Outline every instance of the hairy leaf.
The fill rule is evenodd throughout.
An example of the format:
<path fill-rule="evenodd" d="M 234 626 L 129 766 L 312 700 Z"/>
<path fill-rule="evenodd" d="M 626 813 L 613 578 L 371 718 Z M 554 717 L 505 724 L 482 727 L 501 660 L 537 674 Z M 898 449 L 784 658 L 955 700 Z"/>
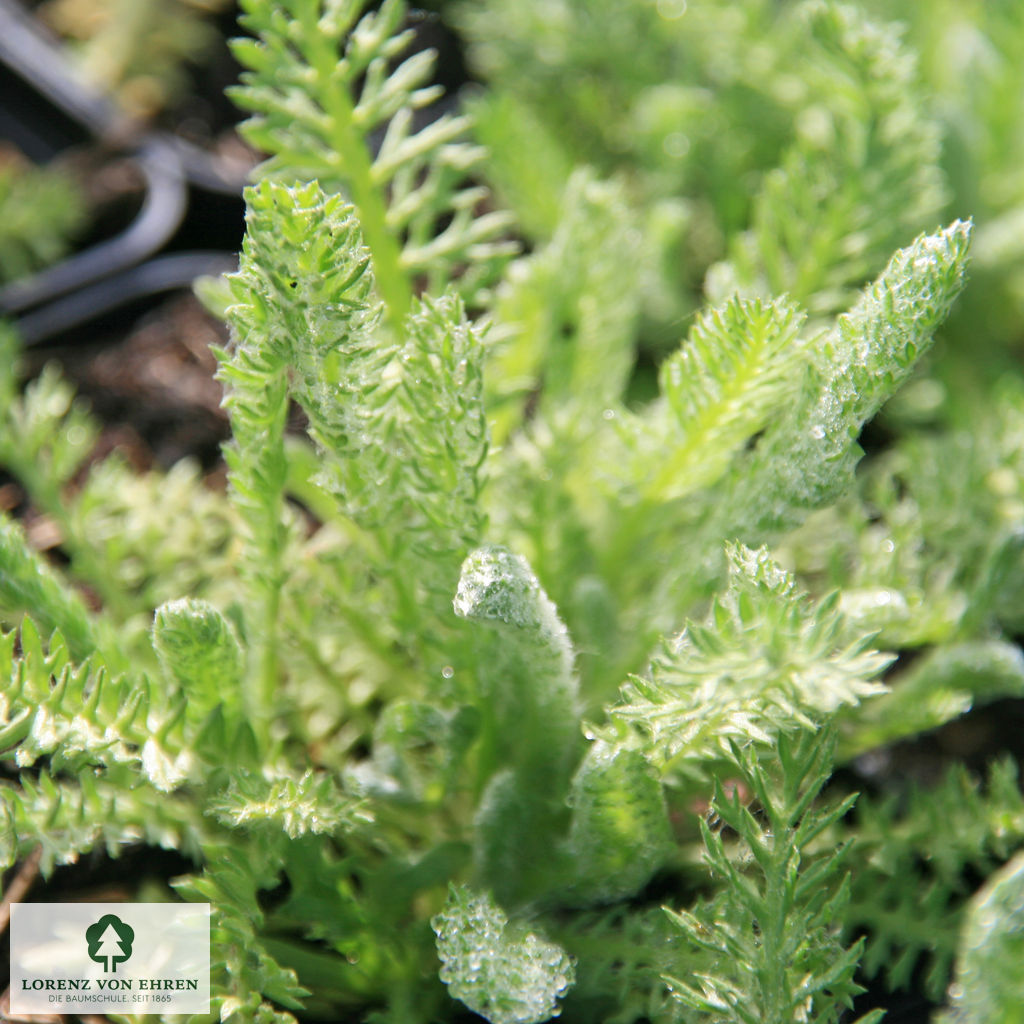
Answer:
<path fill-rule="evenodd" d="M 755 551 L 739 545 L 728 547 L 729 587 L 714 603 L 705 625 L 690 623 L 678 637 L 666 643 L 652 661 L 649 678 L 634 676 L 623 689 L 622 702 L 611 709 L 615 717 L 640 725 L 654 759 L 699 762 L 728 748 L 729 743 L 772 742 L 776 736 L 799 725 L 812 727 L 845 705 L 854 705 L 887 689 L 874 679 L 893 659 L 868 647 L 872 636 L 852 631 L 837 608 L 837 594 L 814 604 L 796 586 L 793 577 L 771 560 L 765 548 Z"/>
<path fill-rule="evenodd" d="M 486 894 L 477 894 L 466 888 L 452 886 L 443 911 L 431 920 L 437 938 L 438 955 L 442 962 L 441 977 L 453 995 L 493 1024 L 540 1024 L 559 1013 L 557 1000 L 574 984 L 574 970 L 570 959 L 560 947 L 529 932 L 520 931 L 510 925 L 507 917 Z"/>

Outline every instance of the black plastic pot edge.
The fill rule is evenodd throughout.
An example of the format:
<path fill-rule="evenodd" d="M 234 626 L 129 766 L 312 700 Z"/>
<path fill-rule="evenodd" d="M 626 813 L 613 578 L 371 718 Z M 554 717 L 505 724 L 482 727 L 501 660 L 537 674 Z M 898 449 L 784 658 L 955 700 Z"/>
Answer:
<path fill-rule="evenodd" d="M 120 115 L 109 99 L 76 78 L 60 47 L 16 0 L 0 0 L 0 74 L 14 85 L 0 117 L 0 133 L 18 144 L 31 158 L 43 163 L 67 147 L 89 142 L 132 155 L 145 184 L 145 197 L 138 215 L 124 230 L 38 273 L 0 288 L 0 314 L 12 318 L 25 344 L 37 346 L 139 297 L 187 286 L 196 275 L 222 272 L 235 266 L 244 226 L 243 177 L 221 166 L 211 155 L 176 136 L 143 130 Z M 180 251 L 181 238 L 215 233 L 214 250 Z"/>

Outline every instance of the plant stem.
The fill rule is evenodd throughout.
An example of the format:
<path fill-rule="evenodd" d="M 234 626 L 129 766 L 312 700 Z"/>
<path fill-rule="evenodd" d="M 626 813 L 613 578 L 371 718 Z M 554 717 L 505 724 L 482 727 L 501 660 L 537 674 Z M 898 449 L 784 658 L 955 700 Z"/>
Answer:
<path fill-rule="evenodd" d="M 317 78 L 316 93 L 330 122 L 332 149 L 357 211 L 364 241 L 371 254 L 375 280 L 392 326 L 398 334 L 403 333 L 402 324 L 412 305 L 413 293 L 410 281 L 401 264 L 401 247 L 386 223 L 387 210 L 383 196 L 373 180 L 373 165 L 364 140 L 355 128 L 353 104 L 345 89 L 338 86 L 335 74 L 338 58 L 328 38 L 316 28 L 317 5 L 310 5 L 302 14 L 307 23 L 305 38 L 311 41 L 306 57 Z"/>

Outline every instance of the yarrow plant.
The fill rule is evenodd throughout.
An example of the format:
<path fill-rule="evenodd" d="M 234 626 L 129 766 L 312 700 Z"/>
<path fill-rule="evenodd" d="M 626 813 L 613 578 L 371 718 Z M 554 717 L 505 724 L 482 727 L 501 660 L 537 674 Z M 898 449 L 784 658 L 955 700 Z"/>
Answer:
<path fill-rule="evenodd" d="M 206 489 L 191 462 L 139 476 L 115 455 L 89 463 L 98 425 L 54 369 L 19 388 L 14 331 L 2 331 L 0 461 L 61 534 L 60 565 L 38 553 L 13 517 L 0 520 L 3 863 L 36 856 L 47 880 L 93 850 L 113 859 L 139 844 L 174 850 L 194 865 L 162 898 L 212 903 L 213 1011 L 195 1021 L 444 1021 L 471 1011 L 496 1024 L 736 1021 L 761 1024 L 848 1019 L 867 978 L 894 989 L 916 982 L 958 1023 L 1019 1019 L 1020 866 L 1014 860 L 973 899 L 964 879 L 987 877 L 1024 844 L 1024 806 L 1012 758 L 994 763 L 984 782 L 958 768 L 927 790 L 891 785 L 857 798 L 853 769 L 987 701 L 1024 694 L 1021 469 L 1024 391 L 1019 372 L 964 371 L 978 324 L 950 316 L 966 281 L 974 228 L 961 208 L 936 227 L 960 180 L 940 161 L 945 125 L 900 30 L 860 7 L 834 3 L 488 0 L 449 8 L 484 84 L 466 114 L 436 113 L 432 55 L 417 50 L 399 0 L 242 0 L 242 133 L 267 156 L 246 193 L 246 234 L 238 272 L 197 287 L 231 332 L 217 356 L 230 428 L 227 494 Z M 1020 290 L 995 272 L 999 221 L 980 208 L 981 285 L 1017 334 L 985 341 L 990 354 L 1020 338 Z M 1024 57 L 1024 28 L 1013 37 L 986 6 L 971 31 Z M 973 80 L 981 93 L 1020 84 L 1024 58 Z M 1010 184 L 990 200 L 1005 221 L 1024 209 Z M 982 139 L 970 153 L 992 177 L 1002 152 Z M 859 441 L 867 423 L 884 436 L 866 460 Z M 979 114 L 978 134 L 1016 128 Z"/>

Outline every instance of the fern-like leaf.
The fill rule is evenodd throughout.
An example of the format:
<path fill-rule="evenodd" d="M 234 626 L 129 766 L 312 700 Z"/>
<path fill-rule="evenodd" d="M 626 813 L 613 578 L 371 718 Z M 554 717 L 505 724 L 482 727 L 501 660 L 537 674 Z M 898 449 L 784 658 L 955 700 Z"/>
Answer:
<path fill-rule="evenodd" d="M 29 545 L 23 529 L 5 515 L 0 515 L 0 608 L 9 614 L 31 613 L 45 629 L 59 630 L 66 640 L 74 657 L 81 659 L 95 651 L 97 644 L 96 627 L 83 601 L 43 560 Z"/>
<path fill-rule="evenodd" d="M 514 249 L 499 238 L 509 222 L 504 214 L 474 212 L 487 193 L 481 188 L 464 184 L 466 174 L 479 160 L 483 151 L 463 140 L 469 121 L 446 113 L 416 130 L 415 114 L 437 99 L 441 90 L 429 84 L 434 55 L 418 51 L 391 69 L 390 63 L 408 48 L 412 33 L 402 30 L 406 10 L 401 0 L 388 0 L 377 10 L 359 16 L 365 4 L 359 0 L 331 4 L 318 0 L 244 0 L 243 25 L 259 38 L 235 41 L 234 53 L 245 68 L 242 85 L 231 92 L 236 103 L 253 114 L 242 128 L 251 142 L 271 155 L 262 172 L 287 180 L 317 178 L 330 190 L 343 189 L 357 209 L 366 243 L 372 254 L 377 285 L 393 323 L 398 325 L 412 306 L 414 276 L 425 273 L 434 292 L 443 289 L 460 267 L 470 266 L 463 285 L 471 295 Z M 383 131 L 378 151 L 373 155 L 372 138 Z"/>
<path fill-rule="evenodd" d="M 845 705 L 854 705 L 887 689 L 874 679 L 892 660 L 869 647 L 871 636 L 855 633 L 838 610 L 836 593 L 815 604 L 796 588 L 794 578 L 771 560 L 766 551 L 733 546 L 728 548 L 729 586 L 713 605 L 706 625 L 690 623 L 681 635 L 666 643 L 652 661 L 650 678 L 633 677 L 623 690 L 622 702 L 611 710 L 615 717 L 641 726 L 656 761 L 698 762 L 727 750 L 729 742 L 770 741 L 775 735 L 801 724 L 810 728 Z"/>
<path fill-rule="evenodd" d="M 236 419 L 243 415 L 241 400 L 264 403 L 274 396 L 274 436 L 279 438 L 285 399 L 291 392 L 309 416 L 309 431 L 324 456 L 316 482 L 340 502 L 340 510 L 377 536 L 378 556 L 390 564 L 412 554 L 425 571 L 431 562 L 441 563 L 442 580 L 423 575 L 424 584 L 450 593 L 460 560 L 481 531 L 478 471 L 487 449 L 486 425 L 480 401 L 482 346 L 459 301 L 451 297 L 415 303 L 399 341 L 380 321 L 380 306 L 373 298 L 372 276 L 353 208 L 338 197 L 325 196 L 316 184 L 289 188 L 268 180 L 248 191 L 249 226 L 241 269 L 230 281 L 237 301 L 227 312 L 240 340 L 233 357 L 239 368 L 223 370 L 230 389 L 228 403 Z M 268 421 L 255 405 L 237 439 L 240 457 L 244 437 L 252 437 L 251 459 L 258 475 L 238 491 L 245 510 L 254 494 L 264 502 L 271 489 L 283 487 L 283 453 L 261 470 L 275 449 L 262 433 Z M 266 535 L 254 550 L 274 544 L 275 514 L 253 508 Z M 263 575 L 276 560 L 263 556 Z"/>
<path fill-rule="evenodd" d="M 711 872 L 725 884 L 720 895 L 690 911 L 668 913 L 690 944 L 692 961 L 680 956 L 688 975 L 666 975 L 668 986 L 681 1004 L 697 1012 L 696 1020 L 750 1024 L 784 1024 L 796 1020 L 834 1024 L 861 988 L 852 981 L 864 940 L 846 948 L 838 937 L 838 922 L 849 892 L 842 872 L 842 847 L 812 858 L 808 855 L 812 841 L 848 811 L 853 798 L 823 809 L 810 809 L 830 774 L 835 735 L 805 731 L 794 738 L 783 736 L 768 760 L 732 748 L 733 766 L 760 806 L 761 817 L 742 803 L 738 786 L 727 795 L 717 783 L 712 809 L 717 819 L 736 834 L 738 850 L 731 850 L 725 833 L 701 821 L 706 860 Z M 860 1019 L 865 1024 L 881 1020 L 881 1010 Z"/>
<path fill-rule="evenodd" d="M 211 932 L 211 976 L 214 1009 L 225 1024 L 294 1024 L 294 1016 L 276 1008 L 274 1003 L 297 1011 L 309 992 L 299 984 L 294 970 L 281 966 L 265 947 L 257 932 L 265 920 L 257 899 L 260 888 L 274 884 L 276 859 L 273 844 L 243 849 L 218 849 L 210 843 L 206 871 L 201 875 L 188 877 L 174 882 L 175 887 L 187 900 L 212 903 Z"/>
<path fill-rule="evenodd" d="M 805 316 L 786 299 L 769 303 L 736 299 L 699 316 L 683 348 L 664 362 L 659 372 L 661 399 L 637 421 L 636 466 L 631 468 L 642 492 L 649 500 L 668 501 L 717 482 L 742 444 L 759 432 L 793 395 L 799 384 L 804 350 L 797 338 Z"/>
<path fill-rule="evenodd" d="M 6 868 L 38 846 L 41 852 L 40 869 L 48 877 L 56 867 L 75 863 L 82 855 L 101 848 L 112 859 L 141 843 L 175 851 L 197 860 L 209 832 L 199 813 L 184 800 L 156 796 L 149 786 L 132 787 L 122 779 L 110 782 L 87 768 L 72 782 L 54 778 L 46 771 L 33 778 L 23 774 L 19 787 L 0 785 L 0 811 L 6 822 L 0 826 L 0 862 Z"/>
<path fill-rule="evenodd" d="M 735 507 L 756 510 L 747 529 L 763 530 L 792 524 L 812 509 L 829 503 L 852 486 L 853 472 L 860 450 L 855 441 L 862 426 L 909 375 L 919 357 L 927 350 L 964 284 L 971 225 L 958 221 L 937 234 L 920 236 L 912 245 L 895 253 L 885 271 L 865 292 L 850 312 L 840 316 L 834 328 L 817 339 L 814 349 L 817 370 L 801 398 L 763 436 L 742 474 L 737 474 Z"/>
<path fill-rule="evenodd" d="M 806 34 L 807 76 L 815 102 L 808 102 L 796 119 L 796 139 L 783 155 L 780 165 L 765 176 L 748 233 L 737 235 L 732 257 L 742 282 L 762 281 L 770 295 L 787 292 L 817 315 L 833 313 L 849 303 L 852 289 L 871 274 L 899 241 L 922 229 L 939 211 L 946 195 L 939 163 L 939 125 L 925 114 L 913 54 L 901 44 L 897 25 L 876 23 L 856 7 L 827 0 L 812 0 L 797 9 L 796 37 Z"/>
<path fill-rule="evenodd" d="M 272 828 L 281 830 L 292 840 L 306 834 L 329 834 L 360 821 L 370 820 L 369 815 L 358 802 L 344 795 L 327 775 L 316 773 L 309 769 L 299 778 L 268 772 L 262 774 L 234 772 L 229 786 L 209 802 L 207 811 L 223 823 L 232 827 L 252 830 Z"/>
<path fill-rule="evenodd" d="M 844 925 L 849 931 L 866 930 L 868 939 L 862 967 L 868 977 L 883 973 L 892 990 L 909 986 L 917 968 L 923 967 L 923 991 L 938 1002 L 948 985 L 968 893 L 964 880 L 968 873 L 986 874 L 1024 845 L 1024 801 L 1019 786 L 1017 765 L 1009 759 L 992 764 L 985 785 L 959 765 L 948 771 L 938 785 L 929 789 L 914 787 L 907 796 L 897 794 L 877 800 L 861 799 L 853 825 L 831 838 L 852 843 L 848 864 L 851 870 L 852 894 Z"/>

